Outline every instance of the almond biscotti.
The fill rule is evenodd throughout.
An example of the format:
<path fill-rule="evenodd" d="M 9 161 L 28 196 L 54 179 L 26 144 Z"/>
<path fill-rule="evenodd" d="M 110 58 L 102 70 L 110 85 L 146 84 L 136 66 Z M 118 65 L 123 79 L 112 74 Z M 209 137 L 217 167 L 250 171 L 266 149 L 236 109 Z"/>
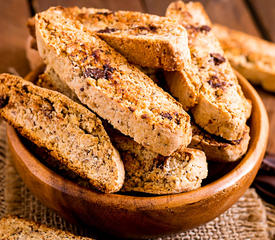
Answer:
<path fill-rule="evenodd" d="M 198 103 L 192 110 L 195 122 L 210 133 L 224 138 L 228 140 L 236 140 L 241 137 L 245 128 L 246 121 L 251 112 L 251 103 L 245 98 L 237 79 L 228 61 L 224 56 L 224 53 L 212 29 L 211 23 L 201 4 L 197 2 L 191 2 L 187 4 L 180 2 L 174 2 L 169 5 L 166 15 L 175 19 L 188 30 L 189 46 L 193 63 L 197 67 L 202 85 L 200 91 Z M 174 80 L 177 81 L 179 86 L 182 80 L 180 76 Z"/>
<path fill-rule="evenodd" d="M 80 101 L 103 118 L 107 120 L 116 128 L 126 135 L 133 137 L 135 141 L 141 144 L 151 150 L 165 156 L 169 155 L 182 146 L 188 145 L 191 140 L 191 132 L 190 117 L 174 99 L 160 88 L 147 76 L 135 67 L 129 64 L 126 59 L 114 50 L 98 37 L 90 32 L 80 23 L 64 17 L 62 11 L 58 8 L 52 8 L 36 15 L 36 34 L 38 49 L 40 54 L 44 60 L 58 75 L 76 94 Z"/>
<path fill-rule="evenodd" d="M 206 178 L 208 172 L 206 158 L 204 152 L 195 149 L 187 148 L 181 148 L 174 152 L 174 153 L 167 157 L 162 156 L 147 149 L 130 138 L 106 126 L 105 127 L 114 145 L 120 152 L 125 168 L 125 180 L 122 191 L 131 191 L 148 193 L 153 194 L 168 194 L 177 193 L 194 190 L 201 186 L 202 180 Z"/>
<path fill-rule="evenodd" d="M 269 91 L 275 92 L 275 44 L 264 40 L 226 27 L 221 25 L 216 24 L 212 27 L 216 36 L 220 42 L 226 56 L 229 60 L 231 65 L 242 74 L 252 82 L 252 83 L 262 85 L 263 88 Z"/>
<path fill-rule="evenodd" d="M 231 162 L 239 160 L 247 151 L 250 138 L 249 134 L 250 129 L 247 125 L 240 139 L 233 141 L 228 141 L 210 134 L 205 131 L 199 127 L 195 124 L 192 124 L 192 141 L 188 147 L 202 150 L 205 154 L 208 161 L 225 162 Z"/>
<path fill-rule="evenodd" d="M 124 169 L 123 164 L 117 151 L 112 145 L 109 137 L 105 131 L 99 118 L 83 106 L 75 102 L 58 92 L 38 87 L 22 79 L 22 78 L 7 74 L 0 74 L 0 116 L 4 118 L 7 122 L 17 129 L 19 133 L 40 147 L 47 149 L 51 155 L 57 159 L 64 165 L 73 172 L 89 182 L 95 188 L 104 192 L 116 192 L 121 188 L 124 180 Z"/>
<path fill-rule="evenodd" d="M 53 228 L 48 227 L 44 225 L 28 220 L 19 218 L 15 216 L 8 216 L 0 219 L 0 239 L 5 240 L 23 240 L 32 239 L 37 240 L 41 239 L 46 240 L 69 240 L 67 239 L 74 240 L 92 240 L 92 238 L 77 236 L 71 233 Z"/>
<path fill-rule="evenodd" d="M 118 11 L 114 12 L 106 9 L 82 8 L 80 9 L 75 7 L 73 8 L 64 8 L 63 11 L 65 16 L 79 21 L 85 25 L 90 31 L 94 32 L 124 56 L 131 62 L 144 67 L 162 68 L 169 71 L 176 70 L 180 70 L 190 65 L 190 53 L 188 47 L 188 43 L 186 30 L 175 21 L 167 18 L 138 12 L 126 11 Z"/>

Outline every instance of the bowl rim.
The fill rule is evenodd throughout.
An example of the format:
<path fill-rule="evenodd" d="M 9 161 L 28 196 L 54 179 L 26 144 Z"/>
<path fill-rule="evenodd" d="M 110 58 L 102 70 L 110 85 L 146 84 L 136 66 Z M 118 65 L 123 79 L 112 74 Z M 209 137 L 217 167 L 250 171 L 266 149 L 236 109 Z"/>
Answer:
<path fill-rule="evenodd" d="M 259 129 L 259 131 L 252 133 L 254 134 L 253 138 L 251 137 L 247 153 L 237 165 L 229 172 L 220 178 L 195 190 L 190 191 L 188 192 L 156 196 L 136 196 L 113 193 L 102 193 L 80 186 L 72 181 L 63 177 L 47 167 L 34 156 L 29 149 L 27 149 L 21 141 L 14 128 L 7 124 L 7 138 L 11 149 L 13 148 L 20 159 L 26 166 L 31 173 L 42 182 L 57 190 L 67 194 L 69 189 L 70 195 L 77 197 L 79 192 L 87 192 L 81 195 L 87 201 L 98 201 L 107 205 L 111 204 L 122 203 L 130 209 L 134 209 L 138 208 L 145 209 L 162 209 L 171 206 L 181 206 L 183 202 L 186 204 L 191 204 L 199 201 L 203 201 L 212 197 L 220 192 L 224 191 L 228 188 L 232 187 L 248 174 L 256 167 L 258 169 L 265 151 L 267 143 L 269 128 L 268 118 L 266 110 L 260 97 L 256 91 L 244 77 L 236 71 L 239 82 L 246 96 L 252 101 L 253 109 L 251 118 L 256 118 L 254 111 L 258 111 L 259 118 L 254 120 Z M 41 65 L 40 67 L 29 73 L 24 79 L 31 81 L 42 71 Z M 44 176 L 48 176 L 51 175 L 51 182 Z M 154 205 L 148 204 L 148 200 L 154 202 Z M 66 189 L 64 189 L 64 185 L 67 185 Z"/>

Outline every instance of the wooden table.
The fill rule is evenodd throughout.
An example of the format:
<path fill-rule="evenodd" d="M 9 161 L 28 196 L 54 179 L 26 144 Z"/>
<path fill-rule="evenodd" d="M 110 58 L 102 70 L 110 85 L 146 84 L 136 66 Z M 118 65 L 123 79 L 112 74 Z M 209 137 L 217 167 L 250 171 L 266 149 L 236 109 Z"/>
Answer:
<path fill-rule="evenodd" d="M 172 0 L 76 0 L 21 0 L 11 0 L 7 1 L 1 1 L 0 16 L 0 27 L 1 31 L 0 38 L 0 72 L 7 72 L 18 73 L 23 76 L 30 70 L 25 56 L 25 45 L 28 34 L 26 26 L 27 18 L 36 12 L 46 9 L 50 6 L 55 5 L 72 6 L 74 5 L 101 8 L 108 8 L 114 10 L 123 9 L 140 11 L 163 15 L 167 6 Z M 213 22 L 220 23 L 228 26 L 271 41 L 275 41 L 275 30 L 274 26 L 275 20 L 275 0 L 201 0 Z M 275 95 L 266 92 L 257 88 L 264 102 L 268 112 L 270 121 L 270 132 L 269 143 L 267 148 L 267 152 L 275 155 Z"/>

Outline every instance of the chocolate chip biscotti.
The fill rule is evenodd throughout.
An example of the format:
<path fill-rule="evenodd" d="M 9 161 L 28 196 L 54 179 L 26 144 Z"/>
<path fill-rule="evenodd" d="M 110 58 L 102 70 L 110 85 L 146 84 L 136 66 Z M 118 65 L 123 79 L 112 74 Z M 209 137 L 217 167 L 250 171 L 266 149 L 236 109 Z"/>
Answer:
<path fill-rule="evenodd" d="M 200 87 L 198 103 L 192 110 L 195 122 L 210 133 L 224 138 L 228 140 L 235 140 L 240 139 L 245 129 L 247 119 L 250 115 L 251 111 L 251 105 L 250 101 L 246 99 L 238 82 L 237 78 L 232 69 L 227 59 L 225 58 L 224 53 L 212 29 L 211 23 L 201 4 L 197 2 L 190 2 L 186 4 L 182 2 L 174 2 L 169 5 L 166 15 L 175 19 L 188 30 L 189 46 L 193 63 L 197 67 L 202 86 Z M 178 81 L 179 86 L 183 80 L 180 76 L 175 76 L 175 81 Z M 181 88 L 184 94 L 185 89 Z M 169 83 L 169 79 L 166 81 Z"/>
<path fill-rule="evenodd" d="M 125 167 L 125 180 L 122 191 L 131 191 L 148 193 L 153 194 L 169 194 L 190 191 L 198 188 L 201 186 L 202 180 L 206 178 L 208 172 L 206 158 L 204 152 L 196 149 L 186 148 L 181 148 L 174 152 L 174 153 L 167 157 L 162 156 L 147 149 L 130 138 L 105 125 L 105 128 L 109 135 L 114 145 L 119 151 Z"/>
<path fill-rule="evenodd" d="M 48 227 L 44 225 L 28 220 L 19 218 L 15 216 L 10 216 L 0 219 L 0 240 L 26 240 L 30 239 L 39 240 L 69 240 L 67 239 L 74 240 L 92 240 L 92 238 L 77 236 L 71 233 L 53 228 Z"/>
<path fill-rule="evenodd" d="M 80 9 L 76 7 L 70 8 L 63 8 L 59 7 L 59 11 L 63 12 L 64 16 L 79 21 L 92 32 L 99 36 L 124 56 L 131 62 L 144 67 L 162 68 L 169 71 L 176 70 L 180 70 L 190 65 L 190 52 L 188 46 L 187 34 L 185 29 L 174 20 L 163 17 L 138 12 L 124 11 L 118 11 L 114 12 L 106 9 L 84 8 Z M 34 25 L 33 21 L 29 21 L 29 28 L 33 34 Z"/>
<path fill-rule="evenodd" d="M 101 117 L 110 123 L 124 134 L 132 137 L 137 142 L 149 149 L 153 151 L 166 156 L 171 154 L 180 147 L 188 145 L 191 140 L 191 128 L 189 115 L 183 110 L 181 105 L 159 87 L 146 75 L 132 65 L 130 65 L 124 57 L 118 53 L 97 36 L 92 34 L 80 23 L 64 17 L 63 11 L 58 8 L 52 8 L 36 15 L 36 34 L 38 49 L 40 54 L 44 60 L 58 75 L 76 94 L 80 101 L 94 111 Z"/>
<path fill-rule="evenodd" d="M 122 191 L 134 191 L 155 194 L 170 194 L 193 190 L 200 187 L 202 181 L 207 175 L 207 165 L 205 155 L 202 151 L 188 148 L 181 148 L 176 151 L 169 157 L 164 157 L 145 148 L 129 137 L 122 134 L 118 131 L 112 128 L 107 122 L 103 122 L 105 128 L 113 144 L 119 151 L 125 167 L 125 179 Z M 72 95 L 67 90 L 66 85 L 59 85 L 57 89 L 56 86 L 53 82 L 60 82 L 57 75 L 47 68 L 42 78 L 38 80 L 37 84 L 42 85 L 47 88 L 53 89 L 61 92 L 69 96 Z M 61 169 L 64 174 L 65 175 L 76 181 L 83 186 L 83 182 L 81 182 L 65 169 Z M 56 169 L 60 169 L 56 161 L 47 158 L 46 160 L 50 165 Z M 149 74 L 153 74 L 153 71 L 146 70 Z"/>
<path fill-rule="evenodd" d="M 232 141 L 225 140 L 219 137 L 217 137 L 208 133 L 199 127 L 195 124 L 192 124 L 192 141 L 188 147 L 202 150 L 205 154 L 208 161 L 225 162 L 231 162 L 239 160 L 247 151 L 250 138 L 249 133 L 250 129 L 247 125 L 240 139 Z"/>
<path fill-rule="evenodd" d="M 99 118 L 83 106 L 75 102 L 58 92 L 38 87 L 22 79 L 22 78 L 7 74 L 0 74 L 0 116 L 4 118 L 7 122 L 17 129 L 19 133 L 40 147 L 44 148 L 54 157 L 59 160 L 61 165 L 64 165 L 82 178 L 87 180 L 94 188 L 104 192 L 116 192 L 121 188 L 124 180 L 124 169 L 123 164 L 117 151 L 112 145 L 109 137 L 105 131 Z"/>
<path fill-rule="evenodd" d="M 252 83 L 262 85 L 263 88 L 269 91 L 275 92 L 275 44 L 245 33 L 234 30 L 221 25 L 216 24 L 212 27 L 216 36 L 220 42 L 226 56 L 229 60 L 231 65 L 242 74 L 252 82 Z"/>

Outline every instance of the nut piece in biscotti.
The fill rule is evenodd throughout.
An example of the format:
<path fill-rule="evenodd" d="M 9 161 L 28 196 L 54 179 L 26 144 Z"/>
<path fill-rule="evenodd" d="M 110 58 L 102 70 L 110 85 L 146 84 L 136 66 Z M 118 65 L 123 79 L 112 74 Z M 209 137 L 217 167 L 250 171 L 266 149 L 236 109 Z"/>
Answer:
<path fill-rule="evenodd" d="M 232 141 L 225 140 L 219 137 L 210 134 L 205 131 L 195 124 L 192 124 L 192 141 L 188 147 L 192 148 L 199 149 L 205 152 L 206 157 L 208 161 L 225 162 L 231 162 L 239 160 L 247 151 L 250 138 L 249 134 L 250 130 L 248 126 L 246 126 L 240 139 Z"/>
<path fill-rule="evenodd" d="M 148 193 L 153 194 L 170 194 L 190 191 L 198 188 L 201 186 L 202 180 L 206 178 L 208 172 L 206 158 L 204 152 L 196 149 L 186 148 L 181 148 L 174 152 L 174 153 L 167 157 L 162 156 L 147 149 L 130 138 L 109 127 L 104 125 L 106 130 L 110 137 L 114 145 L 119 151 L 125 167 L 125 180 L 122 191 L 131 191 Z"/>
<path fill-rule="evenodd" d="M 80 21 L 88 29 L 96 34 L 128 59 L 132 63 L 145 67 L 162 68 L 169 71 L 180 70 L 190 65 L 191 62 L 186 30 L 174 20 L 163 17 L 138 12 L 124 11 L 118 11 L 114 12 L 106 9 L 82 8 L 80 9 L 75 7 L 73 8 L 64 8 L 63 11 L 65 16 Z"/>
<path fill-rule="evenodd" d="M 175 19 L 188 30 L 189 46 L 192 60 L 198 70 L 202 85 L 200 91 L 198 103 L 192 110 L 195 122 L 210 133 L 224 138 L 228 140 L 235 140 L 240 139 L 245 129 L 246 121 L 251 113 L 251 102 L 246 99 L 238 82 L 237 78 L 228 61 L 224 56 L 224 53 L 212 29 L 211 23 L 201 4 L 197 2 L 191 2 L 187 4 L 180 2 L 176 2 L 169 5 L 166 15 Z M 180 77 L 179 82 L 180 85 Z"/>
<path fill-rule="evenodd" d="M 252 82 L 252 83 L 262 85 L 263 88 L 269 91 L 275 92 L 275 44 L 245 33 L 234 30 L 221 25 L 216 24 L 212 27 L 216 36 L 220 42 L 226 56 L 230 62 L 231 65 L 242 74 Z"/>
<path fill-rule="evenodd" d="M 22 219 L 15 216 L 9 216 L 3 217 L 0 221 L 0 239 L 7 240 L 31 239 L 56 240 L 92 240 L 92 238 L 77 236 L 71 233 L 53 228 L 48 227 L 42 224 L 37 223 L 26 219 Z"/>
<path fill-rule="evenodd" d="M 7 74 L 0 74 L 0 116 L 4 118 L 7 122 L 17 129 L 19 133 L 40 147 L 45 148 L 51 155 L 57 159 L 69 169 L 88 181 L 94 188 L 104 192 L 117 192 L 121 187 L 124 180 L 124 169 L 123 164 L 117 151 L 112 145 L 109 137 L 105 131 L 101 121 L 98 117 L 83 106 L 75 102 L 58 92 L 38 87 L 22 79 L 22 78 Z"/>
<path fill-rule="evenodd" d="M 76 94 L 81 102 L 97 113 L 98 115 L 107 120 L 116 128 L 126 135 L 131 136 L 137 142 L 153 151 L 166 156 L 169 155 L 182 146 L 187 146 L 191 141 L 191 128 L 189 115 L 183 110 L 181 105 L 154 83 L 150 78 L 135 67 L 129 64 L 125 58 L 114 50 L 98 37 L 90 32 L 81 24 L 63 16 L 63 11 L 58 8 L 52 8 L 36 15 L 36 34 L 38 49 L 40 54 L 44 60 L 58 75 Z"/>

